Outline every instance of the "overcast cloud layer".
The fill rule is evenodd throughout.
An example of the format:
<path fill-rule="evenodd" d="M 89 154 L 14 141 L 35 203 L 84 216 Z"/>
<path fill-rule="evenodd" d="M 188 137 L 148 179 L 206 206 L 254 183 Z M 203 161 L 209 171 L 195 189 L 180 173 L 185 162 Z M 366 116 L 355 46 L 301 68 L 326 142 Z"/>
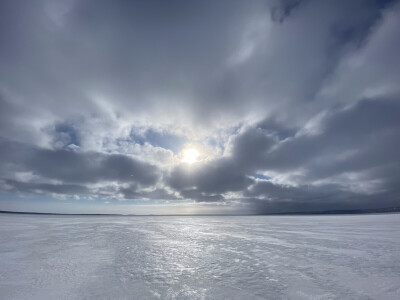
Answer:
<path fill-rule="evenodd" d="M 10 1 L 0 1 L 0 182 L 0 209 L 10 208 L 10 199 L 35 199 L 29 210 L 46 211 L 44 203 L 37 199 L 50 199 L 61 206 L 56 211 L 66 211 L 60 203 L 72 203 L 79 210 L 80 202 L 89 201 L 94 206 L 106 203 L 102 211 L 109 212 L 115 204 L 154 205 L 155 212 L 162 212 L 162 206 L 186 204 L 194 208 L 208 207 L 218 213 L 225 208 L 234 213 L 256 213 L 392 207 L 400 204 L 400 4 L 396 1 L 306 1 L 296 0 L 274 1 L 93 1 L 78 0 L 58 1 Z M 182 161 L 183 149 L 195 148 L 200 154 L 199 160 L 192 165 Z M 26 210 L 25 201 L 14 209 Z"/>

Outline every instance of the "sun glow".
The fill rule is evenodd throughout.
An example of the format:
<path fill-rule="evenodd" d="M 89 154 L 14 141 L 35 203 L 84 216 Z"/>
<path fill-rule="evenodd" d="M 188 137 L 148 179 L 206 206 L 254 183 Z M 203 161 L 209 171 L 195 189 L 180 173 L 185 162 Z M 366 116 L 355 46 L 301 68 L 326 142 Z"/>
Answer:
<path fill-rule="evenodd" d="M 199 158 L 200 154 L 197 150 L 193 148 L 191 148 L 183 150 L 183 155 L 182 162 L 184 162 L 190 164 L 197 162 Z"/>

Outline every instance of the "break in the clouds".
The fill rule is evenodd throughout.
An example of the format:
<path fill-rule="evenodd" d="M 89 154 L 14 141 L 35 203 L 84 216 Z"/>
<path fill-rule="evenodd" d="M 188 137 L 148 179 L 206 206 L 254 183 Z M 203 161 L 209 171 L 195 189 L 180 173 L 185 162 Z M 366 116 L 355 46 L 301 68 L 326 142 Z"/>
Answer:
<path fill-rule="evenodd" d="M 2 209 L 49 211 L 88 211 L 88 206 L 104 212 L 117 211 L 121 204 L 129 213 L 146 204 L 149 212 L 160 213 L 203 212 L 256 213 L 390 207 L 400 205 L 400 4 L 396 1 L 291 1 L 91 1 L 79 0 L 57 1 L 14 1 L 0 1 L 0 204 Z"/>

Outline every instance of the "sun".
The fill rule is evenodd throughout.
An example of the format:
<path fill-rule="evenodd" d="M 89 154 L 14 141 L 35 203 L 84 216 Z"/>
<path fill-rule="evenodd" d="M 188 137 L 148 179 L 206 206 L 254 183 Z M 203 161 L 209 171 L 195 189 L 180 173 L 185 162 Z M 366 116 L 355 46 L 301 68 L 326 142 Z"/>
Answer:
<path fill-rule="evenodd" d="M 189 163 L 187 164 L 192 164 L 198 161 L 198 159 L 200 155 L 199 151 L 193 148 L 190 148 L 183 150 L 183 155 L 182 162 Z"/>

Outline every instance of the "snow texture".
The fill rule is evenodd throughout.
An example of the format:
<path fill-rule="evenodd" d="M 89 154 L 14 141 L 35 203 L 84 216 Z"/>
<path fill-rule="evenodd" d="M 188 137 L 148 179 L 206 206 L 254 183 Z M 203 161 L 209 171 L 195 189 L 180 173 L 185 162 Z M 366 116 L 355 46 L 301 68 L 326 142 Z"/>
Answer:
<path fill-rule="evenodd" d="M 59 216 L 19 215 L 0 214 L 0 299 L 400 299 L 400 214 L 328 216 L 195 216 L 169 217 Z"/>

